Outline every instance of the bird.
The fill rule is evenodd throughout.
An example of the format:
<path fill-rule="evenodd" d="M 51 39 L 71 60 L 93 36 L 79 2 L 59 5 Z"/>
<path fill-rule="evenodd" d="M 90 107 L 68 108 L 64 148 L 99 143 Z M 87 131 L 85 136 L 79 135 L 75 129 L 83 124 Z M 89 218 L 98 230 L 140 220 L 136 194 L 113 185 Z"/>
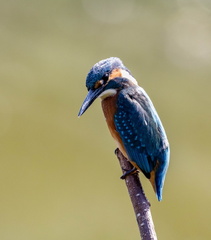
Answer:
<path fill-rule="evenodd" d="M 118 147 L 122 153 L 137 170 L 142 172 L 151 183 L 157 197 L 158 201 L 162 201 L 162 195 L 165 178 L 169 164 L 170 152 L 169 144 L 166 133 L 156 110 L 150 98 L 143 88 L 139 86 L 137 81 L 119 58 L 115 57 L 111 57 L 100 61 L 93 66 L 89 72 L 86 79 L 86 86 L 88 93 L 79 111 L 78 116 L 81 116 L 97 98 L 101 98 L 101 103 L 103 112 L 109 129 L 112 136 L 116 142 Z"/>

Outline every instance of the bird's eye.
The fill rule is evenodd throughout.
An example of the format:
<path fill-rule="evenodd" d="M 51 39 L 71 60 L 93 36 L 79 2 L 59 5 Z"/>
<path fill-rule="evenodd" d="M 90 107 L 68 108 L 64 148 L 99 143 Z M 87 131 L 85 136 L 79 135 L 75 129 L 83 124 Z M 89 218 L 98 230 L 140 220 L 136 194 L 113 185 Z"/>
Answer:
<path fill-rule="evenodd" d="M 109 78 L 109 73 L 105 73 L 102 78 L 103 82 L 104 85 L 108 80 Z"/>
<path fill-rule="evenodd" d="M 101 79 L 102 80 L 97 81 L 94 86 L 95 90 L 96 89 L 100 87 L 103 86 L 108 82 L 109 78 L 109 73 L 105 73 Z"/>

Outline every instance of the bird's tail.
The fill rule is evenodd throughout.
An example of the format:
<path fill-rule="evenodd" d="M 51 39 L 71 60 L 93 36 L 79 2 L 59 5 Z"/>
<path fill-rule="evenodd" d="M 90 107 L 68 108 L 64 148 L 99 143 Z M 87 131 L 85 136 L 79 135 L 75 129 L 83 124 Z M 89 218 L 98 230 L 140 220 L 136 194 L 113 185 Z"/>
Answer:
<path fill-rule="evenodd" d="M 158 184 L 158 180 L 157 182 L 155 171 L 154 170 L 150 172 L 150 179 L 149 179 L 151 183 L 155 193 L 156 193 L 156 195 L 159 201 L 163 200 L 162 199 L 162 188 L 160 184 Z"/>
<path fill-rule="evenodd" d="M 149 179 L 156 194 L 158 201 L 161 201 L 162 199 L 163 184 L 164 180 L 163 181 L 159 181 L 161 180 L 156 176 L 156 174 L 154 170 L 150 172 L 150 179 Z"/>
<path fill-rule="evenodd" d="M 164 182 L 164 175 L 160 175 L 156 170 L 154 170 L 150 172 L 150 179 L 149 179 L 155 192 L 159 202 L 160 201 L 162 200 L 162 194 Z"/>

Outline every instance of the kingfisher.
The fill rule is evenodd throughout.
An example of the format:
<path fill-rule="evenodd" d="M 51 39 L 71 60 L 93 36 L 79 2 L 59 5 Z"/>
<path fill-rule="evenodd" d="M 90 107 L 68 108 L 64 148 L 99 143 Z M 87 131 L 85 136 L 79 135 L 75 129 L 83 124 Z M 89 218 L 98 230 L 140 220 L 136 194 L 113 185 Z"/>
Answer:
<path fill-rule="evenodd" d="M 142 172 L 150 181 L 158 199 L 160 202 L 162 199 L 162 194 L 165 178 L 169 163 L 169 157 L 170 153 L 169 144 L 164 128 L 152 102 L 143 88 L 139 86 L 136 80 L 118 57 L 111 57 L 100 61 L 93 66 L 89 72 L 86 79 L 86 85 L 88 93 L 80 109 L 78 116 L 81 116 L 97 98 L 101 98 L 102 109 L 109 129 L 112 136 L 116 142 L 118 147 L 124 156 L 130 161 L 134 168 Z"/>

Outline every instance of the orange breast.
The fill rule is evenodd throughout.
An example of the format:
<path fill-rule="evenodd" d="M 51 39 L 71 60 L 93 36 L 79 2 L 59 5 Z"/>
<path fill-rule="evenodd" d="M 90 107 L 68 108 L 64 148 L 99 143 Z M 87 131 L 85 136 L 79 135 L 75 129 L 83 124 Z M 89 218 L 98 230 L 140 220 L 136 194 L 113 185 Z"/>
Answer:
<path fill-rule="evenodd" d="M 106 98 L 102 100 L 102 107 L 107 124 L 109 129 L 112 136 L 116 142 L 118 147 L 125 157 L 128 158 L 126 152 L 119 134 L 116 130 L 116 128 L 114 122 L 114 116 L 116 112 L 117 106 L 116 107 L 117 93 L 116 95 Z"/>

